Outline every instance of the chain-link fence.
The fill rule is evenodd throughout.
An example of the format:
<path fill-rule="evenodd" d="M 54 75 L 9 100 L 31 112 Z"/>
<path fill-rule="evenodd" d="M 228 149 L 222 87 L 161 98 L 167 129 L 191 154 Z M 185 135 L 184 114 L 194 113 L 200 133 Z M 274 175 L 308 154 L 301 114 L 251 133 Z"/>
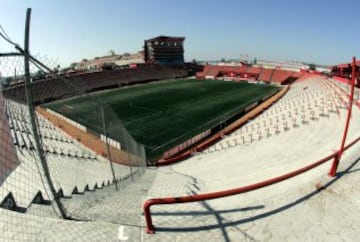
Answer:
<path fill-rule="evenodd" d="M 99 73 L 59 74 L 57 64 L 46 57 L 32 56 L 17 46 L 18 52 L 0 55 L 1 86 L 0 105 L 0 240 L 57 240 L 70 241 L 74 239 L 99 241 L 116 239 L 118 227 L 121 220 L 118 213 L 122 210 L 119 196 L 125 196 L 127 185 L 137 182 L 145 172 L 146 162 L 144 146 L 136 141 L 126 129 L 117 115 L 110 105 L 102 102 L 91 94 L 93 91 L 119 85 L 119 80 L 124 80 L 126 70 L 117 76 L 106 72 Z M 74 108 L 76 104 L 70 105 L 62 100 L 80 97 L 86 106 Z M 68 219 L 82 221 L 96 221 L 99 223 L 70 223 Z M 79 232 L 85 236 L 78 239 Z M 105 226 L 101 223 L 110 223 Z"/>

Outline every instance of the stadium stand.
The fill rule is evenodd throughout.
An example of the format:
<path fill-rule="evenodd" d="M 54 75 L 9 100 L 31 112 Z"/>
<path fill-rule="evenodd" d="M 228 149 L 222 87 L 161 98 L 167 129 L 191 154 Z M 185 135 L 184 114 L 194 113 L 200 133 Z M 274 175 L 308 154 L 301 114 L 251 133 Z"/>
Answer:
<path fill-rule="evenodd" d="M 337 81 L 336 79 L 329 79 L 329 82 L 332 87 L 339 93 L 339 92 L 344 95 L 348 97 L 349 97 L 349 88 L 348 84 L 345 83 L 341 81 Z M 354 95 L 354 101 L 357 108 L 360 108 L 360 90 L 358 89 L 356 89 Z M 347 102 L 346 105 L 348 105 Z"/>
<path fill-rule="evenodd" d="M 262 68 L 259 76 L 259 80 L 267 82 L 270 82 L 272 74 L 274 70 L 272 69 Z"/>
<path fill-rule="evenodd" d="M 246 71 L 246 73 L 250 74 L 251 75 L 259 75 L 261 71 L 261 68 L 257 67 L 248 67 Z"/>
<path fill-rule="evenodd" d="M 114 183 L 109 165 L 109 161 L 83 146 L 82 144 L 72 139 L 63 132 L 41 116 L 38 116 L 40 131 L 43 138 L 44 145 L 51 175 L 55 185 L 56 192 L 62 192 L 63 196 L 70 197 L 74 191 L 82 193 L 87 189 L 93 190 Z M 15 201 L 18 206 L 25 208 L 29 207 L 36 194 L 40 191 L 45 200 L 50 200 L 47 194 L 48 189 L 42 185 L 41 178 L 34 174 L 30 174 L 26 171 L 37 170 L 36 166 L 39 162 L 36 157 L 35 152 L 34 138 L 29 123 L 23 120 L 29 120 L 29 116 L 25 105 L 13 101 L 7 100 L 6 103 L 7 114 L 9 118 L 10 127 L 17 154 L 20 161 L 20 165 L 6 180 L 0 188 L 0 202 L 11 192 Z M 117 175 L 116 179 L 125 179 L 129 172 L 129 167 L 114 163 L 115 172 Z M 30 186 L 34 189 L 25 188 L 11 191 L 11 187 L 16 187 L 16 181 L 23 179 L 28 176 Z"/>
<path fill-rule="evenodd" d="M 329 116 L 330 113 L 338 113 L 340 108 L 344 108 L 345 104 L 341 101 L 344 97 L 335 94 L 333 90 L 324 80 L 317 78 L 313 78 L 311 84 L 308 79 L 305 87 L 298 84 L 292 87 L 292 91 L 271 107 L 270 110 L 265 112 L 252 121 L 242 127 L 235 132 L 231 134 L 230 139 L 226 139 L 220 142 L 214 147 L 210 147 L 206 152 L 218 151 L 239 145 L 248 144 L 288 131 L 293 128 L 296 128 L 300 125 L 305 124 L 313 120 L 317 120 L 321 117 Z M 312 89 L 304 92 L 304 88 L 310 84 Z"/>
<path fill-rule="evenodd" d="M 275 176 L 302 166 L 322 157 L 337 148 L 345 117 L 345 104 L 342 100 L 348 101 L 348 96 L 339 89 L 343 84 L 317 76 L 309 75 L 294 83 L 284 97 L 255 118 L 230 135 L 226 136 L 219 142 L 183 162 L 167 167 L 148 169 L 141 179 L 116 193 L 108 193 L 106 188 L 113 183 L 108 160 L 95 154 L 38 114 L 37 118 L 49 165 L 50 173 L 59 196 L 68 197 L 62 201 L 68 212 L 83 221 L 73 221 L 60 219 L 53 213 L 39 213 L 35 208 L 36 200 L 52 201 L 48 186 L 43 180 L 44 175 L 36 156 L 33 135 L 28 122 L 29 114 L 25 105 L 10 99 L 5 100 L 5 110 L 11 136 L 19 162 L 14 171 L 9 174 L 0 187 L 0 203 L 4 205 L 3 201 L 15 201 L 12 207 L 0 208 L 0 227 L 1 237 L 5 240 L 16 240 L 33 241 L 44 239 L 58 241 L 84 240 L 91 241 L 105 241 L 116 240 L 119 232 L 119 226 L 124 226 L 131 241 L 207 240 L 212 241 L 247 239 L 266 240 L 270 238 L 287 239 L 290 232 L 300 238 L 306 233 L 313 238 L 330 238 L 327 227 L 317 226 L 318 230 L 311 230 L 312 225 L 329 221 L 338 221 L 338 217 L 332 214 L 334 207 L 329 208 L 325 207 L 322 214 L 312 215 L 317 213 L 311 205 L 321 206 L 316 197 L 307 197 L 313 192 L 314 184 L 330 182 L 325 176 L 328 166 L 322 166 L 318 169 L 278 185 L 255 192 L 217 200 L 167 206 L 157 206 L 152 209 L 154 223 L 158 230 L 157 235 L 147 235 L 144 230 L 144 219 L 139 205 L 147 198 L 191 195 L 231 188 L 238 185 L 251 184 L 265 178 Z M 353 220 L 351 214 L 357 214 L 359 210 L 350 196 L 342 196 L 336 202 L 347 208 L 337 212 L 342 214 L 341 229 L 347 228 L 348 224 L 358 226 L 358 222 Z M 359 135 L 360 110 L 354 110 L 348 141 Z M 341 164 L 344 169 L 359 157 L 356 150 L 349 150 Z M 114 164 L 118 179 L 126 179 L 129 175 L 129 167 Z M 319 200 L 332 204 L 335 198 L 330 191 L 322 194 Z M 358 191 L 345 188 L 340 185 L 335 187 L 338 194 L 352 193 L 358 195 Z M 348 184 L 358 181 L 356 177 L 350 175 L 343 179 Z M 289 224 L 288 233 L 281 229 L 284 223 Z M 348 233 L 348 238 L 356 240 L 357 234 Z M 305 211 L 311 218 L 301 216 Z M 87 190 L 96 190 L 92 195 Z M 39 209 L 44 212 L 44 204 Z M 358 169 L 358 164 L 351 171 Z"/>
<path fill-rule="evenodd" d="M 287 84 L 287 82 L 291 81 L 290 78 L 291 77 L 293 73 L 292 71 L 288 71 L 279 69 L 274 69 L 273 74 L 272 72 L 271 79 L 270 77 L 271 82 L 281 83 L 282 84 Z"/>
<path fill-rule="evenodd" d="M 231 78 L 235 80 L 248 79 L 257 80 L 261 69 L 257 67 L 249 67 L 245 65 L 243 66 L 214 66 L 208 65 L 206 66 L 205 66 L 202 72 L 198 72 L 196 76 L 197 76 L 198 79 L 215 79 L 218 77 L 222 78 L 223 77 L 227 78 Z"/>
<path fill-rule="evenodd" d="M 273 69 L 267 68 L 252 67 L 244 65 L 245 66 L 213 66 L 207 65 L 202 72 L 197 74 L 197 78 L 202 79 L 207 79 L 226 78 L 230 78 L 234 80 L 261 80 L 259 81 L 278 83 L 284 85 L 288 84 L 292 82 L 303 74 L 300 72 L 296 72 L 285 70 L 278 68 Z"/>
<path fill-rule="evenodd" d="M 187 75 L 186 69 L 179 67 L 155 66 L 143 66 L 136 68 L 132 68 L 120 70 L 96 72 L 76 74 L 71 75 L 67 77 L 69 80 L 67 86 L 61 81 L 63 77 L 41 80 L 33 83 L 34 97 L 34 102 L 38 104 L 55 100 L 97 90 L 122 86 L 123 85 L 127 85 L 164 79 L 173 79 L 179 77 L 183 77 Z M 24 84 L 23 83 L 4 89 L 4 96 L 10 98 L 17 98 L 17 101 L 24 102 L 25 98 Z"/>
<path fill-rule="evenodd" d="M 255 115 L 239 128 L 231 133 L 223 133 L 220 140 L 204 150 L 198 150 L 186 160 L 168 166 L 158 167 L 146 167 L 144 146 L 133 139 L 118 119 L 114 118 L 112 108 L 90 99 L 91 95 L 83 95 L 90 104 L 99 107 L 85 113 L 102 119 L 103 136 L 108 146 L 108 159 L 98 154 L 45 118 L 38 104 L 99 90 L 133 84 L 182 77 L 187 74 L 185 69 L 161 66 L 143 66 L 139 68 L 78 74 L 35 81 L 30 79 L 29 65 L 37 62 L 29 61 L 28 32 L 23 51 L 19 45 L 15 46 L 19 53 L 10 53 L 15 59 L 6 64 L 9 74 L 16 68 L 17 74 L 22 73 L 27 81 L 27 94 L 23 83 L 12 85 L 0 93 L 0 241 L 7 241 L 301 241 L 305 240 L 324 241 L 358 241 L 360 229 L 359 185 L 360 111 L 358 107 L 360 91 L 356 89 L 356 102 L 350 107 L 349 87 L 346 82 L 311 74 L 297 74 L 276 68 L 277 62 L 263 64 L 275 64 L 275 69 L 240 67 L 207 67 L 198 75 L 202 78 L 214 78 L 272 82 L 288 84 L 275 103 Z M 128 165 L 111 161 L 108 136 L 109 132 L 119 132 L 120 142 L 128 157 Z M 213 200 L 195 198 L 247 187 L 246 192 Z M 329 166 L 324 161 L 342 156 L 335 178 L 328 176 Z M 342 155 L 339 151 L 339 142 L 344 130 L 344 122 L 350 124 L 346 138 L 346 152 Z M 149 226 L 147 205 L 152 202 L 151 217 L 156 228 Z M 28 31 L 31 9 L 27 9 L 27 27 Z M 35 64 L 37 70 L 50 68 Z M 288 179 L 288 173 L 300 172 Z M 303 66 L 299 62 L 287 67 Z M 270 179 L 278 181 L 269 184 Z M 184 198 L 190 198 L 189 204 Z M 148 234 L 156 231 L 156 235 Z"/>
<path fill-rule="evenodd" d="M 169 168 L 161 168 L 151 191 L 151 197 L 178 197 L 194 194 L 201 194 L 253 183 L 260 180 L 278 175 L 286 171 L 290 171 L 323 157 L 337 149 L 339 138 L 343 130 L 343 124 L 346 111 L 340 99 L 322 77 L 316 77 L 294 84 L 286 95 L 262 114 L 229 136 L 225 136 L 223 140 L 204 151 L 183 162 L 173 165 Z M 218 200 L 185 204 L 177 204 L 170 207 L 164 206 L 154 206 L 151 211 L 155 214 L 175 214 L 171 216 L 153 216 L 155 226 L 160 226 L 158 238 L 163 239 L 166 235 L 161 228 L 167 227 L 167 231 L 180 231 L 190 227 L 199 228 L 214 225 L 213 214 L 209 212 L 209 216 L 204 214 L 198 222 L 181 215 L 185 215 L 187 211 L 192 211 L 192 214 L 199 213 L 205 209 L 213 211 L 225 211 L 239 208 L 240 203 L 242 208 L 250 207 L 255 204 L 261 204 L 265 207 L 272 206 L 266 201 L 274 199 L 280 199 L 288 190 L 301 187 L 311 181 L 317 180 L 323 177 L 329 167 L 323 165 L 320 171 L 312 172 L 284 185 L 259 191 L 241 195 L 241 197 L 231 197 Z M 247 211 L 246 215 L 234 212 L 230 215 L 221 214 L 222 218 L 228 221 L 237 221 L 249 216 L 259 214 L 255 211 Z M 360 135 L 357 123 L 350 128 L 348 141 L 352 140 Z M 162 183 L 165 179 L 174 181 L 176 185 L 172 188 Z M 213 237 L 221 236 L 221 231 L 215 229 L 211 232 Z M 360 114 L 357 110 L 353 117 L 357 121 Z M 357 157 L 354 149 L 350 153 L 353 159 Z M 190 234 L 187 238 L 193 238 Z M 343 94 L 341 98 L 346 98 Z"/>
<path fill-rule="evenodd" d="M 292 75 L 292 77 L 298 79 L 304 75 L 304 73 L 302 72 L 294 72 Z"/>
<path fill-rule="evenodd" d="M 207 65 L 206 65 L 203 70 L 202 72 L 197 73 L 197 78 L 213 79 L 217 77 L 220 71 L 219 68 L 214 67 Z"/>

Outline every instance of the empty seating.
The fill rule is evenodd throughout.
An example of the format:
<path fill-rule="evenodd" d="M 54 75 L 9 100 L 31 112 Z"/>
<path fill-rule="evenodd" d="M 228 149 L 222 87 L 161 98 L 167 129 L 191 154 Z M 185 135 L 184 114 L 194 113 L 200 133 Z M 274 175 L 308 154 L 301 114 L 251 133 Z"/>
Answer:
<path fill-rule="evenodd" d="M 293 73 L 292 71 L 288 71 L 279 69 L 274 69 L 274 71 L 271 77 L 271 82 L 283 83 L 293 75 Z"/>
<path fill-rule="evenodd" d="M 68 97 L 91 91 L 123 85 L 128 85 L 134 83 L 164 79 L 171 79 L 186 76 L 187 72 L 184 68 L 157 66 L 146 66 L 135 68 L 111 71 L 107 71 L 91 73 L 84 73 L 57 78 L 38 81 L 33 84 L 33 88 L 34 102 L 41 103 L 65 97 Z M 4 90 L 4 96 L 20 101 L 25 101 L 25 96 L 24 85 L 22 84 L 16 86 L 10 87 Z"/>
<path fill-rule="evenodd" d="M 269 138 L 275 135 L 279 135 L 292 129 L 297 128 L 301 125 L 306 125 L 312 122 L 319 120 L 319 118 L 327 118 L 331 115 L 339 115 L 339 110 L 343 105 L 346 95 L 335 92 L 333 87 L 329 85 L 323 77 L 311 77 L 305 82 L 300 82 L 293 84 L 287 94 L 253 120 L 249 121 L 240 128 L 234 132 L 227 139 L 226 137 L 217 144 L 215 144 L 215 148 L 208 148 L 205 153 L 223 150 L 240 145 L 246 145 L 260 140 L 264 138 Z M 229 140 L 236 139 L 233 146 L 228 145 Z"/>
<path fill-rule="evenodd" d="M 72 139 L 61 130 L 45 119 L 41 115 L 37 115 L 40 133 L 46 160 L 48 165 L 51 178 L 57 192 L 61 190 L 65 196 L 71 196 L 75 186 L 79 192 L 83 192 L 86 187 L 91 189 L 113 181 L 113 177 L 110 166 L 110 162 L 106 159 L 96 154 L 78 142 Z M 17 102 L 6 100 L 9 121 L 11 129 L 11 136 L 15 145 L 20 162 L 20 166 L 15 169 L 9 176 L 0 188 L 0 202 L 11 192 L 17 204 L 22 207 L 27 208 L 34 198 L 36 194 L 40 191 L 45 198 L 50 200 L 48 187 L 42 171 L 42 164 L 35 146 L 35 141 L 29 121 L 29 114 L 26 106 Z M 116 178 L 122 178 L 130 173 L 129 167 L 113 163 L 114 171 Z"/>
<path fill-rule="evenodd" d="M 262 81 L 269 82 L 271 81 L 271 76 L 274 70 L 274 69 L 261 68 L 263 69 L 261 71 L 258 79 Z"/>

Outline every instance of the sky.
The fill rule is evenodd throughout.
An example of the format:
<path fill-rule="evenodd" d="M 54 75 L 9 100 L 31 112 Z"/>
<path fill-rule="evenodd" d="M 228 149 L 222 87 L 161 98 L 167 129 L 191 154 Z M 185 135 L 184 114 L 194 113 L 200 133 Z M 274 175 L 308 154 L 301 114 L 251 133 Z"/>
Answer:
<path fill-rule="evenodd" d="M 55 60 L 63 67 L 80 60 L 108 54 L 113 49 L 118 55 L 125 52 L 134 53 L 143 49 L 144 40 L 160 35 L 185 36 L 185 57 L 186 61 L 197 60 L 209 60 L 238 58 L 247 54 L 250 59 L 283 60 L 294 60 L 329 65 L 351 61 L 352 56 L 360 56 L 360 20 L 359 15 L 360 1 L 356 0 L 239 0 L 107 0 L 100 1 L 85 0 L 0 0 L 0 24 L 13 41 L 23 46 L 26 7 L 32 8 L 30 49 L 33 54 L 39 54 Z M 13 47 L 0 38 L 0 52 L 12 51 Z"/>

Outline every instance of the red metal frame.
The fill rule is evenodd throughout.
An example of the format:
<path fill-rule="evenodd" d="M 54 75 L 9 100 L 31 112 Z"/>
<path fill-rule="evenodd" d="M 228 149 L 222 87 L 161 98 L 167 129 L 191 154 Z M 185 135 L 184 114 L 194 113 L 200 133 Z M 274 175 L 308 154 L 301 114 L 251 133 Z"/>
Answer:
<path fill-rule="evenodd" d="M 344 151 L 344 148 L 347 135 L 352 111 L 354 91 L 355 81 L 355 75 L 356 61 L 355 57 L 353 57 L 352 64 L 352 70 L 351 89 L 351 93 L 349 99 L 348 112 L 344 130 L 341 143 L 340 148 L 337 153 L 337 154 L 334 158 L 334 160 L 331 168 L 329 172 L 329 176 L 334 177 L 336 174 L 338 165 L 340 161 L 342 155 Z"/>
<path fill-rule="evenodd" d="M 331 170 L 335 176 L 338 163 L 343 152 L 355 144 L 360 141 L 360 136 L 345 146 L 346 138 L 351 115 L 352 105 L 348 106 L 348 114 L 340 150 L 333 153 L 311 164 L 283 175 L 266 180 L 253 184 L 233 189 L 190 196 L 174 197 L 156 198 L 150 199 L 145 202 L 143 206 L 144 214 L 146 222 L 146 232 L 150 234 L 155 233 L 155 228 L 152 222 L 150 207 L 154 205 L 167 204 L 172 204 L 187 203 L 215 199 L 230 196 L 236 195 L 248 192 L 272 185 L 288 179 L 299 175 L 312 169 L 328 161 L 333 158 L 335 158 Z M 353 101 L 354 89 L 355 77 L 354 72 L 355 68 L 353 68 L 351 96 L 350 94 L 350 103 L 351 105 Z M 355 56 L 353 59 L 353 67 L 355 62 Z"/>
<path fill-rule="evenodd" d="M 155 234 L 155 228 L 152 222 L 150 207 L 154 205 L 167 204 L 174 204 L 195 202 L 199 201 L 210 200 L 224 197 L 236 195 L 248 192 L 272 185 L 288 179 L 299 175 L 319 166 L 333 158 L 337 156 L 339 152 L 335 152 L 311 164 L 283 175 L 266 180 L 253 184 L 241 187 L 228 190 L 221 191 L 190 196 L 174 197 L 156 198 L 150 199 L 145 202 L 143 206 L 144 214 L 146 222 L 146 232 L 149 234 Z M 360 141 L 360 137 L 358 137 L 348 144 L 349 145 L 344 146 L 343 150 L 346 150 L 355 144 Z"/>

